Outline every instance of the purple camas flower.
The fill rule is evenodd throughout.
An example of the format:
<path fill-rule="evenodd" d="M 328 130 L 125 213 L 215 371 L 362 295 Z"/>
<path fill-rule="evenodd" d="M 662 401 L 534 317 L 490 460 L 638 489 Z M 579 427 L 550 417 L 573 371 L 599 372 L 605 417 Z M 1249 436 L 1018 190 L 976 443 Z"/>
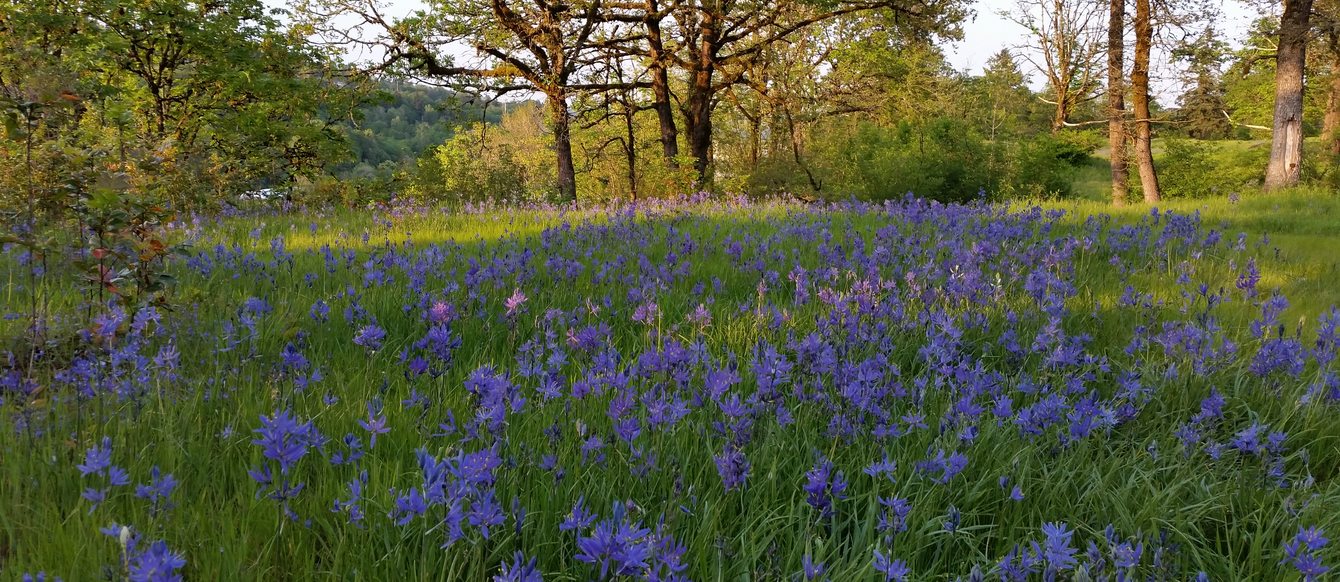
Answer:
<path fill-rule="evenodd" d="M 458 317 L 454 307 L 446 302 L 439 301 L 434 303 L 428 312 L 428 317 L 429 321 L 435 324 L 444 324 L 452 322 Z"/>
<path fill-rule="evenodd" d="M 896 535 L 908 529 L 907 518 L 913 508 L 907 499 L 896 497 L 881 497 L 876 498 L 881 508 L 877 519 L 876 530 L 883 534 L 886 543 L 891 543 Z"/>
<path fill-rule="evenodd" d="M 1306 363 L 1306 350 L 1298 339 L 1284 337 L 1266 338 L 1249 366 L 1250 371 L 1259 376 L 1264 377 L 1276 372 L 1282 372 L 1296 379 L 1303 371 Z"/>
<path fill-rule="evenodd" d="M 281 351 L 280 356 L 280 366 L 283 371 L 287 373 L 291 373 L 300 374 L 309 367 L 309 362 L 297 346 L 292 343 L 287 343 Z"/>
<path fill-rule="evenodd" d="M 98 478 L 105 481 L 105 486 L 101 488 L 88 487 L 80 494 L 83 498 L 91 502 L 90 514 L 106 500 L 112 488 L 130 484 L 129 474 L 123 469 L 111 463 L 112 446 L 110 437 L 103 437 L 100 443 L 87 450 L 84 463 L 77 465 L 82 477 Z"/>
<path fill-rule="evenodd" d="M 261 447 L 265 457 L 279 463 L 281 474 L 287 474 L 291 468 L 307 454 L 310 448 L 324 442 L 320 434 L 311 421 L 301 422 L 287 410 L 276 411 L 271 417 L 260 416 L 262 426 L 254 431 L 260 436 L 251 443 Z"/>
<path fill-rule="evenodd" d="M 951 504 L 947 511 L 946 519 L 943 523 L 943 530 L 951 533 L 956 532 L 961 522 L 961 512 L 957 507 Z"/>
<path fill-rule="evenodd" d="M 288 502 L 298 496 L 305 487 L 304 483 L 291 480 L 289 476 L 290 470 L 313 448 L 324 449 L 325 439 L 311 421 L 301 422 L 286 410 L 275 412 L 271 417 L 260 416 L 262 427 L 254 431 L 260 436 L 251 443 L 261 447 L 263 456 L 268 460 L 258 468 L 248 470 L 248 475 L 260 485 L 257 496 L 264 494 L 279 503 L 284 515 L 296 521 L 298 516 L 292 512 Z M 276 482 L 273 468 L 277 464 L 279 468 L 279 478 Z"/>
<path fill-rule="evenodd" d="M 363 489 L 366 485 L 368 477 L 367 470 L 360 472 L 359 476 L 348 483 L 349 498 L 345 500 L 337 500 L 333 503 L 332 511 L 338 513 L 347 513 L 350 524 L 360 525 L 365 516 L 361 503 Z"/>
<path fill-rule="evenodd" d="M 934 458 L 919 462 L 917 466 L 917 471 L 931 478 L 935 483 L 940 484 L 946 483 L 965 469 L 968 461 L 967 457 L 961 453 L 955 452 L 946 455 L 945 450 L 939 449 Z"/>
<path fill-rule="evenodd" d="M 1129 541 L 1125 541 L 1113 547 L 1113 565 L 1119 569 L 1129 570 L 1139 566 L 1144 549 L 1143 543 L 1139 542 L 1133 543 Z"/>
<path fill-rule="evenodd" d="M 1238 277 L 1236 283 L 1236 287 L 1244 292 L 1248 298 L 1256 297 L 1257 287 L 1261 277 L 1254 257 L 1248 259 L 1243 271 Z"/>
<path fill-rule="evenodd" d="M 895 479 L 895 472 L 897 467 L 897 463 L 889 458 L 886 452 L 881 461 L 874 462 L 863 470 L 864 474 L 874 477 L 884 476 L 891 484 Z"/>
<path fill-rule="evenodd" d="M 490 529 L 501 525 L 505 522 L 505 515 L 501 506 L 491 493 L 480 495 L 471 506 L 467 513 L 469 524 L 479 529 L 484 539 L 490 539 Z"/>
<path fill-rule="evenodd" d="M 179 483 L 172 474 L 161 475 L 158 466 L 153 466 L 151 470 L 151 477 L 149 483 L 138 485 L 135 493 L 136 497 L 149 500 L 151 504 L 151 515 L 156 515 L 161 511 L 172 508 L 169 498 Z"/>
<path fill-rule="evenodd" d="M 413 347 L 417 350 L 425 350 L 438 361 L 445 364 L 450 364 L 453 360 L 455 352 L 462 344 L 462 339 L 444 322 L 431 326 L 425 336 L 415 343 Z"/>
<path fill-rule="evenodd" d="M 176 572 L 186 565 L 186 561 L 182 554 L 170 550 L 165 542 L 160 540 L 153 543 L 141 553 L 131 558 L 130 562 L 129 579 L 133 582 L 178 582 L 182 580 L 182 576 Z"/>
<path fill-rule="evenodd" d="M 367 348 L 368 350 L 375 351 L 381 348 L 382 343 L 386 336 L 386 330 L 375 324 L 368 324 L 359 329 L 353 340 L 354 344 Z"/>
<path fill-rule="evenodd" d="M 310 317 L 315 321 L 323 323 L 329 321 L 330 307 L 324 300 L 318 299 L 312 305 L 309 311 Z"/>
<path fill-rule="evenodd" d="M 80 471 L 82 476 L 94 475 L 102 473 L 111 466 L 111 462 L 110 458 L 112 450 L 110 437 L 104 437 L 99 445 L 96 445 L 87 450 L 84 463 L 77 466 Z"/>
<path fill-rule="evenodd" d="M 660 310 L 658 305 L 653 301 L 648 301 L 637 306 L 634 311 L 632 317 L 632 321 L 646 325 L 654 325 L 660 316 Z"/>
<path fill-rule="evenodd" d="M 572 510 L 562 521 L 559 527 L 560 531 L 568 531 L 581 530 L 590 526 L 595 520 L 597 516 L 587 510 L 584 504 L 584 498 L 579 497 Z"/>
<path fill-rule="evenodd" d="M 902 559 L 891 559 L 883 554 L 876 548 L 873 553 L 873 566 L 876 571 L 884 576 L 884 581 L 896 581 L 901 582 L 906 580 L 912 571 Z"/>
<path fill-rule="evenodd" d="M 806 500 L 809 505 L 819 511 L 821 520 L 834 516 L 834 501 L 846 499 L 845 494 L 848 483 L 842 471 L 835 471 L 833 463 L 821 455 L 813 468 L 806 473 L 806 483 L 803 488 L 807 495 Z"/>
<path fill-rule="evenodd" d="M 688 314 L 686 318 L 690 324 L 699 327 L 705 327 L 711 324 L 712 320 L 711 312 L 700 302 L 695 309 Z"/>
<path fill-rule="evenodd" d="M 513 560 L 509 563 L 504 561 L 500 567 L 502 572 L 493 578 L 493 582 L 542 582 L 543 578 L 536 567 L 537 559 L 532 557 L 527 561 L 522 551 L 514 552 Z"/>
<path fill-rule="evenodd" d="M 802 558 L 802 577 L 808 582 L 812 582 L 816 580 L 825 573 L 826 565 L 822 562 L 817 562 L 813 561 L 811 554 L 807 552 Z"/>
<path fill-rule="evenodd" d="M 387 434 L 390 430 L 386 423 L 386 418 L 384 414 L 380 414 L 380 406 L 376 406 L 370 401 L 367 406 L 368 416 L 367 420 L 359 420 L 358 423 L 361 427 L 370 433 L 369 449 L 374 448 L 379 434 Z"/>
<path fill-rule="evenodd" d="M 427 512 L 428 506 L 427 501 L 418 488 L 411 488 L 406 493 L 397 495 L 393 489 L 392 493 L 394 500 L 394 509 L 388 516 L 398 525 L 406 525 L 416 517 L 421 516 Z"/>
<path fill-rule="evenodd" d="M 750 463 L 743 453 L 737 448 L 727 445 L 725 449 L 721 454 L 714 457 L 718 471 L 722 479 L 723 485 L 727 492 L 743 486 L 750 470 Z"/>
<path fill-rule="evenodd" d="M 1324 531 L 1315 526 L 1305 527 L 1300 527 L 1293 539 L 1285 544 L 1284 551 L 1286 558 L 1280 563 L 1287 563 L 1293 566 L 1303 577 L 1306 582 L 1313 582 L 1329 571 L 1329 567 L 1324 564 L 1319 553 L 1328 543 L 1329 539 L 1324 536 Z"/>
<path fill-rule="evenodd" d="M 649 561 L 654 555 L 654 540 L 651 535 L 651 530 L 644 528 L 638 523 L 625 519 L 623 504 L 615 502 L 613 516 L 596 524 L 595 528 L 588 534 L 577 539 L 578 554 L 574 557 L 579 561 L 598 566 L 600 574 L 599 578 L 603 580 L 610 576 L 632 576 L 643 572 L 650 567 Z"/>
<path fill-rule="evenodd" d="M 1056 523 L 1048 522 L 1041 527 L 1046 540 L 1040 550 L 1034 542 L 1034 552 L 1046 561 L 1048 571 L 1055 572 L 1064 572 L 1073 568 L 1076 564 L 1075 555 L 1077 551 L 1072 545 L 1073 530 L 1069 529 L 1066 523 Z"/>

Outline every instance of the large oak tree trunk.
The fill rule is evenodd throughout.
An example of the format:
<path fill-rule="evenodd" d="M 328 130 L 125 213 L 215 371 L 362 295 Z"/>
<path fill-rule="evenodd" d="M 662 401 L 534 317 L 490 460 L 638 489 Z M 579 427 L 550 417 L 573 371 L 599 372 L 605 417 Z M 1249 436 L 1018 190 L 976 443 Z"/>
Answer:
<path fill-rule="evenodd" d="M 649 70 L 653 95 L 653 108 L 658 118 L 661 143 L 664 157 L 673 165 L 679 154 L 678 133 L 673 110 L 666 63 L 667 58 L 664 47 L 659 17 L 649 17 L 645 24 L 649 54 Z M 658 12 L 657 3 L 653 1 L 648 3 L 648 13 L 652 14 Z"/>
<path fill-rule="evenodd" d="M 712 74 L 715 67 L 711 64 L 706 64 L 693 73 L 684 109 L 684 115 L 690 153 L 694 160 L 694 166 L 702 185 L 706 184 L 709 173 L 712 138 L 711 112 L 712 106 Z"/>
<path fill-rule="evenodd" d="M 698 39 L 691 51 L 692 59 L 687 96 L 682 106 L 690 153 L 693 158 L 700 187 L 707 187 L 710 180 L 712 133 L 711 115 L 714 102 L 714 78 L 720 45 L 719 14 L 709 8 L 699 12 Z"/>
<path fill-rule="evenodd" d="M 1158 180 L 1152 154 L 1152 128 L 1150 106 L 1149 79 L 1149 65 L 1153 32 L 1151 17 L 1150 0 L 1136 0 L 1136 12 L 1134 25 L 1135 39 L 1135 51 L 1131 76 L 1133 109 L 1135 117 L 1135 134 L 1134 147 L 1144 200 L 1148 202 L 1157 202 L 1161 199 Z"/>
<path fill-rule="evenodd" d="M 1124 88 L 1124 25 L 1125 5 L 1124 0 L 1110 0 L 1110 7 L 1108 37 L 1108 85 L 1107 90 L 1108 112 L 1108 124 L 1113 204 L 1119 206 L 1126 203 L 1128 191 L 1128 167 L 1126 157 L 1126 146 Z"/>
<path fill-rule="evenodd" d="M 576 202 L 576 194 L 575 172 L 570 137 L 570 120 L 565 95 L 560 94 L 548 95 L 547 99 L 550 105 L 550 113 L 554 142 L 554 149 L 557 160 L 557 187 L 560 199 L 565 202 Z"/>
<path fill-rule="evenodd" d="M 694 160 L 694 166 L 700 181 L 700 185 L 705 185 L 708 179 L 711 159 L 712 129 L 711 112 L 711 89 L 701 92 L 697 88 L 691 89 L 686 114 L 686 126 L 689 136 L 690 153 Z M 696 76 L 705 76 L 702 72 Z"/>
<path fill-rule="evenodd" d="M 1268 192 L 1297 185 L 1301 175 L 1302 150 L 1303 144 L 1302 126 L 1305 58 L 1312 0 L 1285 0 L 1283 16 L 1281 20 L 1276 61 L 1276 90 L 1271 153 L 1264 186 Z"/>

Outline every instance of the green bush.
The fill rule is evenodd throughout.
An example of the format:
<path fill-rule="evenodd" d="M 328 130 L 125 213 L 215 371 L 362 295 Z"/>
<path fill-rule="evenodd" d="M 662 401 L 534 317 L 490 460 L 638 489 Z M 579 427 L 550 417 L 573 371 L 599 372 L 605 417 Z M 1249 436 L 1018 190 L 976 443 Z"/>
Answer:
<path fill-rule="evenodd" d="M 840 196 L 852 194 L 865 199 L 886 199 L 902 197 L 908 193 L 942 201 L 964 201 L 977 198 L 982 191 L 994 191 L 995 183 L 988 160 L 993 155 L 986 143 L 972 132 L 964 121 L 950 119 L 937 119 L 924 124 L 904 123 L 892 128 L 863 123 L 853 136 L 841 137 L 846 142 L 838 144 L 835 159 L 825 160 L 828 169 L 824 181 L 834 186 L 829 190 Z"/>
<path fill-rule="evenodd" d="M 1064 131 L 1057 134 L 1046 136 L 1038 137 L 1049 150 L 1051 155 L 1074 166 L 1079 166 L 1089 161 L 1093 153 L 1108 143 L 1104 134 L 1096 129 Z"/>
<path fill-rule="evenodd" d="M 1261 181 L 1269 152 L 1268 146 L 1227 147 L 1215 142 L 1185 139 L 1168 139 L 1163 144 L 1163 153 L 1155 159 L 1162 196 L 1169 198 L 1195 198 L 1227 195 L 1245 188 L 1253 187 Z M 1134 174 L 1136 168 L 1132 167 L 1131 193 L 1137 197 L 1140 193 L 1140 181 Z"/>
<path fill-rule="evenodd" d="M 1043 135 L 1029 140 L 998 146 L 1003 151 L 997 157 L 999 164 L 997 169 L 999 187 L 996 193 L 997 197 L 1009 199 L 1050 199 L 1070 197 L 1073 193 L 1074 175 L 1076 171 L 1075 150 L 1071 144 L 1050 135 Z"/>
<path fill-rule="evenodd" d="M 985 194 L 992 198 L 1055 198 L 1071 196 L 1075 160 L 1087 159 L 1092 144 L 1085 145 L 1086 138 L 1043 136 L 1016 142 L 987 142 L 961 119 L 939 118 L 923 124 L 904 123 L 894 127 L 863 123 L 853 130 L 835 132 L 816 148 L 815 171 L 826 192 L 835 197 L 855 196 L 868 199 L 898 198 L 908 194 L 944 201 L 965 201 L 979 199 Z M 753 180 L 753 184 L 773 190 L 809 186 L 801 173 L 770 165 L 762 166 Z"/>
<path fill-rule="evenodd" d="M 1305 139 L 1304 146 L 1304 157 L 1302 181 L 1306 184 L 1317 185 L 1335 191 L 1340 190 L 1340 157 L 1330 151 L 1323 140 L 1310 141 Z"/>

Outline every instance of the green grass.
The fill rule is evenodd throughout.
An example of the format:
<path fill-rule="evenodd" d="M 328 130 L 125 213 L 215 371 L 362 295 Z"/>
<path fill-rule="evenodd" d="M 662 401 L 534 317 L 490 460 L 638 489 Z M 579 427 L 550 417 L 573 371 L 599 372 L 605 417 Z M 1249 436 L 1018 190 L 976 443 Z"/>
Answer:
<path fill-rule="evenodd" d="M 1263 289 L 1280 289 L 1292 304 L 1283 321 L 1312 339 L 1317 316 L 1340 300 L 1340 197 L 1303 191 L 1271 196 L 1168 202 L 1159 211 L 1200 215 L 1204 230 L 1218 229 L 1229 242 L 1204 253 L 1174 245 L 1163 255 L 1122 254 L 1136 272 L 1123 277 L 1100 245 L 1054 268 L 1075 275 L 1065 329 L 1093 334 L 1090 352 L 1110 359 L 1112 369 L 1087 368 L 1089 388 L 1111 397 L 1120 372 L 1140 372 L 1156 394 L 1135 420 L 1099 436 L 1061 447 L 1055 434 L 1027 440 L 1009 423 L 984 422 L 970 447 L 933 429 L 954 398 L 918 354 L 931 334 L 923 324 L 888 331 L 896 341 L 884 354 L 863 345 L 848 357 L 883 357 L 907 378 L 931 378 L 924 404 L 930 429 L 881 443 L 869 437 L 848 440 L 826 434 L 833 414 L 819 405 L 787 399 L 797 423 L 786 429 L 763 419 L 745 449 L 753 468 L 744 490 L 724 492 L 713 459 L 726 442 L 708 427 L 721 416 L 708 406 L 672 430 L 646 434 L 640 444 L 657 454 L 656 469 L 638 476 L 632 447 L 608 443 L 604 465 L 583 460 L 579 431 L 609 435 L 608 397 L 544 403 L 527 383 L 527 411 L 509 416 L 496 497 L 506 510 L 516 497 L 529 515 L 519 534 L 510 519 L 486 541 L 476 534 L 444 551 L 436 519 L 391 525 L 392 490 L 420 485 L 415 449 L 442 457 L 481 446 L 435 435 L 448 410 L 464 421 L 472 410 L 464 379 L 480 365 L 515 370 L 518 349 L 549 327 L 561 345 L 565 326 L 606 322 L 625 363 L 667 340 L 698 341 L 721 363 L 734 354 L 746 393 L 753 391 L 752 352 L 760 339 L 780 346 L 815 329 L 831 310 L 818 300 L 794 307 L 786 275 L 794 264 L 806 264 L 817 281 L 820 246 L 906 254 L 905 270 L 946 263 L 930 289 L 946 286 L 955 230 L 941 223 L 907 224 L 869 213 L 815 212 L 784 205 L 675 208 L 631 221 L 597 213 L 502 212 L 485 215 L 413 214 L 401 217 L 359 212 L 230 219 L 204 226 L 196 250 L 235 245 L 258 259 L 201 273 L 179 269 L 178 307 L 153 339 L 153 351 L 171 339 L 182 359 L 178 378 L 155 373 L 142 397 L 78 400 L 45 370 L 36 373 L 44 389 L 30 398 L 8 395 L 0 428 L 0 578 L 43 569 L 72 581 L 121 575 L 119 546 L 97 530 L 117 521 L 186 554 L 188 580 L 346 579 L 488 580 L 516 549 L 538 558 L 547 580 L 590 580 L 596 571 L 575 559 L 574 535 L 557 529 L 579 495 L 603 517 L 615 501 L 633 501 L 633 515 L 652 528 L 658 519 L 685 547 L 694 580 L 791 580 L 806 552 L 827 563 L 832 580 L 872 580 L 871 549 L 882 546 L 875 528 L 879 496 L 905 496 L 914 509 L 891 551 L 912 565 L 916 579 L 954 579 L 978 563 L 989 568 L 1017 544 L 1039 539 L 1043 522 L 1067 521 L 1081 549 L 1110 523 L 1122 534 L 1165 532 L 1179 547 L 1177 576 L 1206 570 L 1214 580 L 1289 580 L 1280 547 L 1302 524 L 1340 531 L 1340 424 L 1334 422 L 1336 405 L 1299 406 L 1298 398 L 1320 372 L 1311 366 L 1301 377 L 1260 380 L 1245 369 L 1258 341 L 1245 333 L 1258 311 L 1233 286 L 1247 258 L 1259 261 Z M 292 507 L 301 520 L 289 522 L 244 472 L 265 462 L 251 434 L 262 416 L 287 406 L 315 422 L 337 451 L 344 433 L 365 434 L 357 424 L 374 398 L 385 402 L 391 430 L 365 455 L 367 525 L 355 528 L 330 508 L 359 470 L 307 455 L 293 473 L 308 485 Z M 1183 292 L 1200 283 L 1229 289 L 1234 301 L 1215 312 L 1244 355 L 1204 375 L 1194 374 L 1188 357 L 1150 346 L 1123 356 L 1136 324 L 1186 320 Z M 1212 436 L 1223 442 L 1256 420 L 1289 434 L 1286 465 L 1293 489 L 1274 487 L 1259 460 L 1245 455 L 1215 462 L 1201 452 L 1184 458 L 1172 433 L 1195 413 L 1213 388 L 1229 396 L 1225 417 Z M 470 306 L 453 328 L 463 341 L 454 366 L 440 377 L 408 379 L 398 355 L 426 330 L 408 272 L 426 273 L 426 289 Z M 75 470 L 87 449 L 105 435 L 115 444 L 113 460 L 141 484 L 155 465 L 181 481 L 168 512 L 156 516 L 125 487 L 95 510 L 79 493 L 97 482 Z M 965 325 L 962 347 L 1011 387 L 1025 379 L 1062 387 L 1071 375 L 1047 370 L 1035 357 L 1011 363 L 991 332 Z M 908 312 L 933 306 L 962 316 L 976 312 L 998 330 L 1011 310 L 1040 327 L 1036 306 L 1022 291 L 1024 272 L 1005 272 L 1001 299 L 984 307 L 907 295 Z M 853 483 L 833 522 L 820 521 L 800 489 L 818 451 L 831 458 Z M 1088 217 L 1111 213 L 1117 226 L 1147 224 L 1148 207 L 1113 208 L 1088 199 L 1046 205 L 1067 212 L 1050 235 L 1030 231 L 1029 241 L 1085 236 Z M 633 321 L 628 287 L 674 252 L 685 274 L 655 279 L 661 336 Z M 70 334 L 85 323 L 82 289 L 56 273 L 43 293 L 60 318 L 53 333 Z M 350 342 L 360 325 L 344 321 L 347 288 L 388 331 L 386 346 L 372 354 Z M 963 449 L 971 456 L 965 473 L 940 487 L 913 470 L 932 448 Z M 506 263 L 530 249 L 535 274 L 520 283 L 469 283 L 470 261 Z M 296 339 L 326 378 L 302 393 L 280 372 L 278 352 Z M 239 307 L 247 297 L 264 297 L 275 310 L 259 319 L 256 335 L 221 350 L 225 323 L 240 329 Z M 363 264 L 395 249 L 417 253 L 388 271 L 393 282 L 365 285 Z M 6 255 L 8 311 L 20 311 L 28 292 L 12 255 Z M 585 270 L 569 281 L 540 266 L 552 255 L 582 261 Z M 885 454 L 899 462 L 894 483 L 868 477 L 860 469 Z M 1117 305 L 1127 283 L 1164 303 L 1148 309 Z M 520 286 L 530 297 L 524 315 L 504 318 L 503 300 Z M 684 319 L 700 302 L 710 305 L 714 325 L 698 330 Z M 839 268 L 824 282 L 850 296 L 858 276 Z M 535 465 L 542 454 L 554 454 L 567 474 L 561 481 Z M 308 309 L 318 298 L 331 304 L 330 323 L 313 322 Z M 787 310 L 785 323 L 755 308 L 759 295 Z M 274 238 L 281 237 L 293 261 L 268 264 Z M 425 412 L 400 404 L 415 389 L 433 401 Z M 1083 190 L 1097 191 L 1106 168 L 1086 168 Z M 951 505 L 962 511 L 962 525 L 952 534 L 941 528 Z M 1008 501 L 1000 475 L 1024 487 L 1024 501 Z M 639 381 L 673 386 L 670 373 L 656 373 Z M 47 365 L 59 369 L 71 354 L 52 351 Z M 726 241 L 742 241 L 743 259 L 731 258 Z M 336 255 L 333 274 L 320 252 L 328 244 Z M 760 292 L 759 281 L 772 269 L 780 278 Z M 1240 231 L 1248 236 L 1245 250 L 1228 249 Z M 914 411 L 908 400 L 897 400 L 894 416 Z M 909 280 L 891 270 L 880 275 L 907 287 Z M 14 338 L 23 321 L 11 319 L 3 330 Z M 584 377 L 578 365 L 567 366 L 568 382 Z M 566 222 L 604 227 L 548 230 Z M 1334 566 L 1340 557 L 1334 543 L 1323 555 Z M 1189 285 L 1175 282 L 1185 268 L 1193 269 Z M 546 319 L 547 308 L 564 309 L 568 316 Z M 902 239 L 876 236 L 888 228 Z M 545 433 L 559 427 L 556 444 Z"/>
<path fill-rule="evenodd" d="M 1204 226 L 1231 237 L 1243 234 L 1272 253 L 1270 271 L 1264 274 L 1268 285 L 1281 290 L 1293 302 L 1295 315 L 1314 314 L 1340 302 L 1340 264 L 1340 194 L 1319 186 L 1309 186 L 1282 193 L 1269 194 L 1247 187 L 1231 196 L 1166 199 L 1155 205 L 1160 211 L 1199 215 Z M 1093 214 L 1109 214 L 1123 222 L 1133 222 L 1148 214 L 1152 208 L 1137 200 L 1121 208 L 1111 205 L 1111 177 L 1106 158 L 1096 157 L 1076 169 L 1073 199 L 1046 203 L 1046 207 L 1066 210 L 1073 222 Z M 1239 153 L 1261 147 L 1262 141 L 1228 140 L 1213 142 L 1222 152 Z"/>

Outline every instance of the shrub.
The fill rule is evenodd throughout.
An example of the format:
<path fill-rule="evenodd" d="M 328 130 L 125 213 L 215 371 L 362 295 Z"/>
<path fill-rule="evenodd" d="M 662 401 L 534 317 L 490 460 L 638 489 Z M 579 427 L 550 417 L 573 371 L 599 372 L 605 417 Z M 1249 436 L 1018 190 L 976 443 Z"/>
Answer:
<path fill-rule="evenodd" d="M 930 199 L 959 202 L 978 199 L 985 193 L 992 198 L 1057 198 L 1071 195 L 1076 161 L 1094 149 L 1082 140 L 1045 135 L 1017 142 L 987 142 L 960 119 L 940 118 L 923 124 L 904 123 L 892 128 L 866 123 L 851 131 L 837 131 L 824 137 L 813 156 L 815 172 L 830 197 L 840 198 L 853 195 L 868 199 L 899 198 L 909 193 Z M 807 178 L 796 169 L 788 173 L 775 165 L 762 165 L 752 178 L 752 186 L 770 191 L 800 188 L 808 190 Z"/>
<path fill-rule="evenodd" d="M 1226 195 L 1258 183 L 1263 175 L 1269 149 L 1256 146 L 1226 148 L 1214 142 L 1184 139 L 1169 139 L 1164 142 L 1162 153 L 1156 160 L 1162 194 L 1169 198 L 1193 198 Z M 1140 195 L 1140 179 L 1132 177 L 1131 183 L 1132 195 Z"/>
<path fill-rule="evenodd" d="M 997 156 L 999 179 L 998 197 L 1012 199 L 1024 198 L 1039 199 L 1066 198 L 1073 194 L 1073 182 L 1075 171 L 1074 148 L 1050 135 L 1042 135 L 1032 139 L 999 147 L 1001 154 Z"/>
<path fill-rule="evenodd" d="M 1074 166 L 1079 166 L 1089 161 L 1093 153 L 1106 144 L 1106 139 L 1103 133 L 1096 130 L 1078 130 L 1076 131 L 1064 131 L 1054 135 L 1042 136 L 1038 139 L 1050 149 L 1051 155 Z"/>
<path fill-rule="evenodd" d="M 987 144 L 962 121 L 942 118 L 923 124 L 902 123 L 893 129 L 864 123 L 851 137 L 834 136 L 847 142 L 836 147 L 836 159 L 827 160 L 828 171 L 824 181 L 835 185 L 831 192 L 839 196 L 850 194 L 869 199 L 899 198 L 909 193 L 942 201 L 964 201 L 977 198 L 982 190 L 993 191 L 995 185 L 990 164 L 983 162 L 991 156 Z"/>

